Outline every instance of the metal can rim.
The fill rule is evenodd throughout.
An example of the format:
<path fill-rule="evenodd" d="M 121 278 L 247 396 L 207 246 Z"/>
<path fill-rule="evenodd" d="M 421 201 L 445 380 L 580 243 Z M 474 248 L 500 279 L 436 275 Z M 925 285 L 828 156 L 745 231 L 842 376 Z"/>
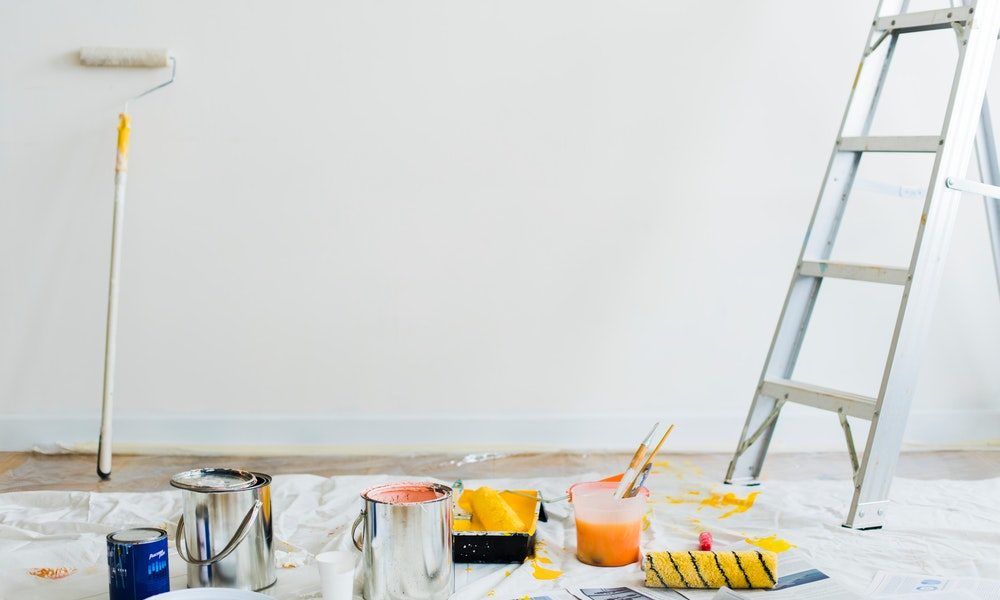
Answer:
<path fill-rule="evenodd" d="M 157 542 L 167 538 L 167 532 L 163 529 L 152 527 L 135 527 L 118 530 L 107 534 L 106 539 L 108 543 L 135 545 Z M 115 539 L 114 536 L 130 531 L 147 531 L 156 532 L 158 535 L 152 538 L 141 540 L 132 541 L 120 540 Z"/>
<path fill-rule="evenodd" d="M 369 487 L 361 492 L 361 497 L 364 501 L 378 504 L 391 505 L 396 503 L 387 502 L 369 497 L 369 494 L 383 488 L 393 487 L 416 486 L 433 489 L 431 490 L 441 493 L 441 497 L 420 501 L 399 503 L 399 505 L 404 506 L 426 504 L 430 504 L 450 500 L 453 495 L 453 489 L 446 485 L 434 482 L 418 481 L 405 481 L 401 482 L 395 482 L 385 483 Z"/>
<path fill-rule="evenodd" d="M 270 484 L 272 480 L 272 476 L 262 473 L 238 469 L 219 467 L 206 468 L 194 469 L 180 473 L 171 478 L 170 485 L 179 489 L 201 493 L 235 493 L 258 489 L 266 486 Z M 226 488 L 219 488 L 201 487 L 177 481 L 176 479 L 184 475 L 195 473 L 205 473 L 214 471 L 244 474 L 254 476 L 248 480 L 248 484 L 242 487 Z"/>

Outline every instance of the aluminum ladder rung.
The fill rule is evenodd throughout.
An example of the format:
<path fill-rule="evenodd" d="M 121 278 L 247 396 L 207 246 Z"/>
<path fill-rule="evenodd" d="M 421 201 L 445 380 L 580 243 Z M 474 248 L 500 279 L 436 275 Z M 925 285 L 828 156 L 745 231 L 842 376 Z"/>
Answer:
<path fill-rule="evenodd" d="M 886 284 L 905 285 L 909 278 L 908 269 L 856 263 L 851 263 L 821 260 L 817 261 L 803 261 L 799 267 L 799 275 L 813 277 L 827 277 Z"/>
<path fill-rule="evenodd" d="M 869 420 L 873 418 L 876 400 L 870 397 L 813 385 L 782 379 L 766 379 L 763 383 L 760 391 L 762 395 L 826 410 L 836 413 L 841 412 L 845 415 Z"/>
<path fill-rule="evenodd" d="M 971 19 L 975 11 L 973 7 L 961 7 L 931 10 L 877 18 L 874 23 L 874 30 L 885 31 L 893 33 L 907 33 L 951 28 L 953 23 L 963 23 Z"/>
<path fill-rule="evenodd" d="M 841 137 L 837 143 L 837 150 L 844 152 L 897 152 L 936 153 L 943 144 L 943 139 L 939 136 L 859 136 L 857 137 Z"/>

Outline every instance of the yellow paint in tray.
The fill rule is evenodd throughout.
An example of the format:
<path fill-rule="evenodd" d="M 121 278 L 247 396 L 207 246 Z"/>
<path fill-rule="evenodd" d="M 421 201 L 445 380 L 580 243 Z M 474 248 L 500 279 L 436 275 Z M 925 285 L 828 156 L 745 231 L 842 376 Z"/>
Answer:
<path fill-rule="evenodd" d="M 536 507 L 538 503 L 537 496 L 538 492 L 534 490 L 518 490 L 518 494 L 503 491 L 499 493 L 500 498 L 509 506 L 525 526 L 517 530 L 510 531 L 510 533 L 526 533 L 530 535 L 534 534 L 537 526 Z M 479 522 L 475 514 L 472 501 L 474 490 L 464 490 L 458 501 L 459 507 L 473 515 L 472 520 L 458 519 L 453 520 L 454 531 L 488 531 Z M 520 494 L 529 494 L 537 497 L 531 499 Z"/>

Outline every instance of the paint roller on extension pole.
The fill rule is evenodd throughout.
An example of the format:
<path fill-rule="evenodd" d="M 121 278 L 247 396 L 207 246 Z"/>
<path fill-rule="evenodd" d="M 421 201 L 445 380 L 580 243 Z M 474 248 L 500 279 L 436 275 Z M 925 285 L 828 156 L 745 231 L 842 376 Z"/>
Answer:
<path fill-rule="evenodd" d="M 170 79 L 127 100 L 119 116 L 115 170 L 115 189 L 113 211 L 111 257 L 108 296 L 102 399 L 102 410 L 97 457 L 97 474 L 103 479 L 110 477 L 112 465 L 112 424 L 116 350 L 119 281 L 122 247 L 127 169 L 131 119 L 128 113 L 128 104 L 168 85 L 173 82 L 176 74 L 176 61 L 167 48 L 125 48 L 85 47 L 80 50 L 79 58 L 82 65 L 98 67 L 171 68 Z"/>

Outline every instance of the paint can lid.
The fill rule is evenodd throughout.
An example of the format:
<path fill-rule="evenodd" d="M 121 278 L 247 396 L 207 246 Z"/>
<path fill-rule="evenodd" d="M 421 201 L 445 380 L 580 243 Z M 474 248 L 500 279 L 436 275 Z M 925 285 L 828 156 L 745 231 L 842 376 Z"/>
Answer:
<path fill-rule="evenodd" d="M 242 470 L 225 468 L 204 468 L 184 472 L 176 475 L 171 480 L 171 485 L 177 488 L 200 492 L 217 492 L 236 491 L 254 487 L 258 482 L 258 476 L 254 473 Z"/>
<path fill-rule="evenodd" d="M 108 534 L 107 539 L 110 542 L 125 543 L 131 543 L 129 544 L 148 542 L 166 538 L 166 530 L 155 528 L 134 528 L 118 531 Z"/>

